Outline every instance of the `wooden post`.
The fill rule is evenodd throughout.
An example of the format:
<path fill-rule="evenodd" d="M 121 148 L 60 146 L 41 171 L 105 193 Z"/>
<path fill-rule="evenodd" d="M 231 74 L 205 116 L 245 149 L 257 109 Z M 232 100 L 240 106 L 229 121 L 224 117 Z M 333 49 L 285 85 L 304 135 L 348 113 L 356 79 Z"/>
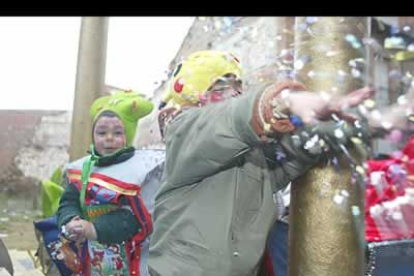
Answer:
<path fill-rule="evenodd" d="M 70 162 L 86 155 L 86 151 L 91 143 L 92 137 L 92 120 L 89 114 L 90 108 L 94 100 L 100 97 L 104 89 L 108 27 L 109 19 L 106 17 L 83 17 L 82 20 L 79 48 L 76 82 L 72 121 L 70 147 Z"/>

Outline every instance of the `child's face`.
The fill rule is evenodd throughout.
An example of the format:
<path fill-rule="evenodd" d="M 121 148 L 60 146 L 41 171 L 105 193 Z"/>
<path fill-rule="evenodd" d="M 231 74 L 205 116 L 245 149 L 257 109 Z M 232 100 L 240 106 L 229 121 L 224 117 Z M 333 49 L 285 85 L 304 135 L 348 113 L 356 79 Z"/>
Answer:
<path fill-rule="evenodd" d="M 118 117 L 114 117 L 102 116 L 96 121 L 93 134 L 94 143 L 96 151 L 101 155 L 110 154 L 126 146 L 126 138 L 124 126 L 122 122 Z"/>

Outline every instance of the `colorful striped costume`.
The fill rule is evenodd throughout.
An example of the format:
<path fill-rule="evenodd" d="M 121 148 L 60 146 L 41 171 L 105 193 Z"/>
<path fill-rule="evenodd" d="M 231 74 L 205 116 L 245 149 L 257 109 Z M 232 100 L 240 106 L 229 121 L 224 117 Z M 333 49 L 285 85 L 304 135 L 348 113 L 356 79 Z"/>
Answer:
<path fill-rule="evenodd" d="M 120 163 L 102 167 L 93 166 L 86 188 L 84 204 L 85 204 L 84 219 L 93 222 L 100 216 L 120 208 L 128 209 L 133 213 L 141 226 L 141 230 L 128 241 L 118 244 L 102 244 L 97 241 L 87 241 L 84 245 L 89 250 L 80 250 L 81 254 L 81 275 L 90 276 L 107 276 L 111 275 L 124 276 L 148 276 L 147 265 L 149 242 L 149 236 L 153 230 L 151 214 L 153 209 L 155 195 L 158 189 L 162 172 L 162 165 L 164 161 L 164 152 L 155 150 L 136 150 L 132 157 Z M 82 186 L 81 175 L 82 164 L 87 156 L 72 163 L 67 166 L 66 175 L 67 185 L 73 185 L 81 193 Z M 127 199 L 128 204 L 121 204 L 121 198 Z"/>

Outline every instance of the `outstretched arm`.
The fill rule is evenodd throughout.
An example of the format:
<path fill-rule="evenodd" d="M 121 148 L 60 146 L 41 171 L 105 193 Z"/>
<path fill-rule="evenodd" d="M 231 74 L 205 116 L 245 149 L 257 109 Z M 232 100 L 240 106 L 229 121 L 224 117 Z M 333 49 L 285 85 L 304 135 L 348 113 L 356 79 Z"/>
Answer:
<path fill-rule="evenodd" d="M 167 178 L 172 186 L 179 186 L 191 184 L 216 173 L 235 160 L 253 147 L 261 145 L 261 141 L 258 135 L 263 132 L 260 126 L 259 116 L 257 112 L 257 107 L 258 98 L 263 90 L 260 91 L 249 91 L 238 97 L 219 103 L 209 105 L 184 111 L 173 120 L 166 128 L 166 141 L 167 153 L 165 171 Z M 281 84 L 278 92 L 290 84 L 285 85 Z"/>

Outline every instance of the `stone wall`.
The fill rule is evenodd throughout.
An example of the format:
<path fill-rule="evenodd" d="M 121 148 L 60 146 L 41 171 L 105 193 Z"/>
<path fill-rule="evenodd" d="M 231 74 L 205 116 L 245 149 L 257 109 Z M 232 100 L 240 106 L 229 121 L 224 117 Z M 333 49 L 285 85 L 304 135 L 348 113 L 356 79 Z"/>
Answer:
<path fill-rule="evenodd" d="M 2 110 L 0 113 L 0 127 L 3 131 L 0 134 L 0 176 L 0 192 L 21 193 L 32 193 L 39 183 L 41 179 L 50 177 L 56 167 L 65 164 L 68 160 L 68 154 L 71 113 L 64 111 L 28 111 Z"/>

